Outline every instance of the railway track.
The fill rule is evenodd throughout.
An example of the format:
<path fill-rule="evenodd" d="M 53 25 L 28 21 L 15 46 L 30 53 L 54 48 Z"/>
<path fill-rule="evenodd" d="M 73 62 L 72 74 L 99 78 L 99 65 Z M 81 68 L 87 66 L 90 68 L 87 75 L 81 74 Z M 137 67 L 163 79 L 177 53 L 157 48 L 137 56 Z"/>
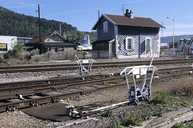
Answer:
<path fill-rule="evenodd" d="M 88 94 L 97 91 L 106 89 L 125 85 L 125 81 L 120 76 L 115 74 L 115 76 L 108 77 L 108 76 L 92 76 L 85 81 L 79 80 L 81 79 L 67 80 L 66 81 L 56 78 L 51 80 L 47 80 L 37 81 L 33 83 L 31 83 L 27 82 L 27 86 L 25 82 L 23 82 L 13 83 L 4 85 L 0 84 L 0 112 L 3 112 L 9 110 L 14 110 L 15 108 L 20 109 L 33 106 L 46 104 L 56 102 L 61 99 L 68 98 L 75 98 L 81 95 Z M 171 79 L 171 77 L 176 77 L 184 75 L 190 75 L 189 71 L 193 71 L 192 67 L 188 66 L 189 67 L 176 67 L 172 69 L 171 68 L 163 69 L 165 68 L 161 69 L 158 70 L 158 74 L 160 75 L 160 80 L 158 80 L 158 81 L 166 79 Z M 22 94 L 24 99 L 18 99 L 18 97 L 16 97 L 16 94 Z"/>
<path fill-rule="evenodd" d="M 115 77 L 109 77 L 109 75 L 105 75 L 103 76 L 99 75 L 96 75 L 88 77 L 86 81 L 82 81 L 81 79 L 77 78 L 65 79 L 59 78 L 55 78 L 47 80 L 43 80 L 29 81 L 23 82 L 5 83 L 0 84 L 0 99 L 4 98 L 10 96 L 8 97 L 14 98 L 16 94 L 28 95 L 26 94 L 28 94 L 41 92 L 46 90 L 47 91 L 57 90 L 67 88 L 72 86 L 90 84 L 99 82 L 97 83 L 99 83 L 102 81 L 112 81 L 117 78 Z M 184 67 L 166 68 L 159 69 L 158 73 L 161 74 L 166 74 L 171 71 L 174 72 L 174 71 L 178 72 L 179 70 L 182 71 L 188 71 L 192 70 L 192 67 L 188 66 L 182 66 Z M 119 74 L 115 74 L 116 77 L 117 75 L 119 79 Z"/>
<path fill-rule="evenodd" d="M 8 73 L 25 72 L 32 72 L 49 71 L 66 70 L 74 70 L 79 68 L 79 67 L 76 63 L 72 63 L 70 64 L 52 64 L 34 65 L 30 65 L 12 66 L 7 66 L 5 67 L 1 66 L 0 69 L 0 73 Z M 119 62 L 101 62 L 93 63 L 93 64 L 92 68 L 97 69 L 95 68 L 99 68 L 106 67 L 104 68 L 119 67 L 131 66 L 138 65 L 143 65 L 148 64 L 151 62 L 149 61 L 121 61 Z M 153 65 L 157 65 L 172 64 L 180 64 L 193 63 L 193 59 L 170 59 L 166 60 L 154 60 Z"/>
<path fill-rule="evenodd" d="M 115 77 L 108 77 L 111 75 L 92 75 L 88 77 L 86 81 L 84 81 L 80 78 L 79 77 L 67 79 L 63 78 L 55 78 L 43 80 L 27 81 L 21 82 L 5 83 L 1 83 L 0 86 L 0 93 L 1 91 L 0 97 L 2 94 L 2 92 L 9 92 L 21 90 L 27 91 L 25 90 L 29 89 L 33 90 L 37 92 L 38 91 L 54 89 L 57 89 L 69 87 L 79 85 L 90 84 L 99 82 L 104 81 L 108 81 L 116 79 L 117 76 L 119 78 L 120 78 L 119 73 L 115 73 L 114 75 Z M 161 74 L 163 75 L 173 72 L 192 71 L 193 69 L 193 67 L 189 66 L 181 66 L 181 67 L 163 68 L 158 69 L 158 70 L 157 74 Z M 0 98 L 1 100 L 1 96 Z"/>

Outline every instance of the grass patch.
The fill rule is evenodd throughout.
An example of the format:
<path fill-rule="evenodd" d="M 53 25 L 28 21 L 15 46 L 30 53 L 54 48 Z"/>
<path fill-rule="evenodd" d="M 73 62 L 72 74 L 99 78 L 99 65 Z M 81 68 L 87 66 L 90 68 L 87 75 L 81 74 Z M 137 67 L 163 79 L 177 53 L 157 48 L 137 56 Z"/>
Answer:
<path fill-rule="evenodd" d="M 121 125 L 126 126 L 132 125 L 133 126 L 141 126 L 144 120 L 141 116 L 136 114 L 130 113 L 128 113 L 127 118 L 121 120 Z"/>
<path fill-rule="evenodd" d="M 104 112 L 100 115 L 103 117 L 112 117 L 112 111 L 109 110 Z"/>
<path fill-rule="evenodd" d="M 178 110 L 179 108 L 188 107 L 192 105 L 193 105 L 191 97 L 183 96 L 178 96 L 170 92 L 159 92 L 155 94 L 150 104 L 143 104 L 136 106 L 131 109 L 132 108 L 126 108 L 120 111 L 118 115 L 117 116 L 117 121 L 114 121 L 114 128 L 119 128 L 131 126 L 141 126 L 144 121 L 148 120 L 152 117 L 161 117 L 163 113 L 165 113 Z M 174 127 L 175 128 L 187 128 L 185 127 L 181 127 L 184 125 L 180 124 L 179 124 Z M 105 113 L 106 116 L 103 117 L 107 117 L 114 114 Z M 189 128 L 193 128 L 193 127 L 191 127 Z"/>
<path fill-rule="evenodd" d="M 172 128 L 193 128 L 193 122 L 187 122 L 183 123 L 179 123 L 173 126 Z"/>
<path fill-rule="evenodd" d="M 186 86 L 182 86 L 174 89 L 170 92 L 178 96 L 191 97 L 193 97 L 193 85 L 188 85 Z"/>
<path fill-rule="evenodd" d="M 124 127 L 119 120 L 113 120 L 112 123 L 112 128 L 124 128 Z"/>
<path fill-rule="evenodd" d="M 111 124 L 109 128 L 124 128 L 124 127 L 121 123 L 121 122 L 117 117 L 112 115 L 110 118 L 111 122 Z"/>
<path fill-rule="evenodd" d="M 172 97 L 168 94 L 170 93 L 164 92 L 158 92 L 154 98 L 152 99 L 151 103 L 155 105 L 162 104 L 167 104 Z"/>
<path fill-rule="evenodd" d="M 158 92 L 154 98 L 152 99 L 151 104 L 156 105 L 161 105 L 165 107 L 172 107 L 170 108 L 177 107 L 187 107 L 193 104 L 190 102 L 191 100 L 190 98 L 182 96 L 178 96 L 168 92 Z"/>

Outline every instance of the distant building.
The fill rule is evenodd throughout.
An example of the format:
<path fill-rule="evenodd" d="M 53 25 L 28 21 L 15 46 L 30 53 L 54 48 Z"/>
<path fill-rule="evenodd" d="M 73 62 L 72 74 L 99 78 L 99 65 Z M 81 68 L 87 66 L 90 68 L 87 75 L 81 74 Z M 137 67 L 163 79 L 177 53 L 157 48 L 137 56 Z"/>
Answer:
<path fill-rule="evenodd" d="M 179 35 L 177 36 L 173 36 L 175 37 L 171 36 L 163 37 L 161 39 L 162 44 L 164 43 L 168 44 L 169 50 L 168 50 L 170 54 L 170 55 L 181 56 L 189 56 L 191 55 L 192 57 L 193 53 L 193 35 Z"/>
<path fill-rule="evenodd" d="M 20 45 L 21 44 L 25 46 L 27 44 L 32 42 L 32 37 L 17 37 L 17 41 Z"/>
<path fill-rule="evenodd" d="M 193 35 L 177 35 L 179 36 L 174 36 L 174 44 L 175 48 L 179 48 L 182 47 L 183 43 L 182 45 L 184 39 L 185 40 L 191 40 L 193 37 Z M 165 37 L 161 37 L 161 43 L 167 43 L 169 46 L 169 48 L 173 48 L 173 36 L 167 36 Z"/>
<path fill-rule="evenodd" d="M 88 51 L 92 50 L 92 46 L 90 42 L 90 37 L 87 33 L 86 36 L 85 34 L 83 38 L 80 43 L 80 44 L 77 48 L 77 50 L 84 51 Z"/>
<path fill-rule="evenodd" d="M 76 49 L 77 45 L 76 43 L 69 42 L 62 36 L 56 31 L 53 32 L 53 33 L 47 36 L 42 36 L 41 39 L 38 38 L 40 37 L 33 37 L 32 42 L 28 44 L 28 47 L 31 49 L 36 49 L 36 48 L 40 49 L 41 53 L 48 52 L 46 51 L 51 51 L 51 50 L 56 52 L 59 51 L 64 51 L 66 49 Z M 38 40 L 42 40 L 40 41 Z"/>
<path fill-rule="evenodd" d="M 132 15 L 132 11 L 127 10 L 125 14 L 126 15 L 112 15 L 106 14 L 102 15 L 92 29 L 97 31 L 97 39 L 93 44 L 93 56 L 97 58 L 114 58 L 112 57 L 121 58 L 128 58 L 149 57 L 159 57 L 160 55 L 160 37 L 159 33 L 160 29 L 162 26 L 158 23 L 150 18 L 139 17 L 135 17 Z"/>
<path fill-rule="evenodd" d="M 0 53 L 6 53 L 11 50 L 13 50 L 13 49 L 16 44 L 20 44 L 24 45 L 30 42 L 31 42 L 32 38 L 28 37 L 24 37 L 10 36 L 0 36 Z"/>
<path fill-rule="evenodd" d="M 169 44 L 167 43 L 161 43 L 160 46 L 161 49 L 168 49 L 169 48 Z"/>

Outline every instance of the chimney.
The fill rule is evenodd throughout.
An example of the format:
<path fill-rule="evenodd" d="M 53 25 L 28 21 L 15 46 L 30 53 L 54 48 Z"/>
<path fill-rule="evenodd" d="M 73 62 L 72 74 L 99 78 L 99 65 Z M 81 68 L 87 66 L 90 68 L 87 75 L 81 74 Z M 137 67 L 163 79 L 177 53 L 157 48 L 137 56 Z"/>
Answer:
<path fill-rule="evenodd" d="M 133 15 L 133 14 L 132 10 L 126 9 L 126 11 L 124 15 L 129 18 L 134 18 Z"/>

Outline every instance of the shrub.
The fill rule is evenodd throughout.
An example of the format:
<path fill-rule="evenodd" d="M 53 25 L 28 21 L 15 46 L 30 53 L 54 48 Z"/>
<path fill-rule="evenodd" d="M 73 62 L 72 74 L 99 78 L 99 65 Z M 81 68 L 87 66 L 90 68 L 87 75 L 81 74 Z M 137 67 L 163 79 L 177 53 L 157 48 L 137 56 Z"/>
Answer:
<path fill-rule="evenodd" d="M 112 128 L 124 128 L 124 126 L 122 126 L 121 122 L 119 120 L 113 119 L 112 122 Z"/>
<path fill-rule="evenodd" d="M 4 60 L 5 59 L 9 59 L 11 56 L 11 51 L 9 51 L 3 55 Z"/>
<path fill-rule="evenodd" d="M 127 116 L 127 118 L 123 119 L 122 118 L 121 124 L 124 126 L 130 126 L 128 125 L 137 126 L 141 126 L 143 121 L 143 118 L 139 115 L 131 113 L 130 112 Z"/>
<path fill-rule="evenodd" d="M 189 86 L 191 85 L 187 86 L 184 86 L 176 88 L 171 91 L 172 93 L 178 96 L 183 96 L 192 97 L 193 95 L 193 86 Z"/>
<path fill-rule="evenodd" d="M 0 55 L 0 63 L 5 63 L 5 62 L 2 55 L 1 57 Z"/>
<path fill-rule="evenodd" d="M 186 123 L 188 124 L 184 123 L 178 123 L 171 128 L 192 128 L 193 127 L 193 123 Z"/>
<path fill-rule="evenodd" d="M 25 60 L 30 61 L 32 57 L 30 54 L 26 54 L 24 57 Z"/>
<path fill-rule="evenodd" d="M 173 128 L 186 128 L 182 125 L 184 124 L 177 124 L 172 127 Z"/>
<path fill-rule="evenodd" d="M 40 52 L 39 49 L 32 49 L 34 50 L 30 51 L 31 56 L 39 55 Z"/>
<path fill-rule="evenodd" d="M 4 53 L 4 57 L 3 55 L 4 59 L 8 59 L 12 57 L 14 58 L 18 58 L 21 57 L 22 54 L 24 50 L 23 47 L 23 45 L 19 44 L 18 44 L 14 46 L 13 50 L 8 51 L 5 55 Z"/>
<path fill-rule="evenodd" d="M 13 51 L 13 56 L 15 57 L 19 57 L 22 53 L 24 51 L 23 46 L 24 45 L 18 44 L 14 46 Z"/>
<path fill-rule="evenodd" d="M 109 111 L 106 111 L 100 115 L 103 117 L 111 117 L 112 115 L 112 111 L 108 110 Z"/>
<path fill-rule="evenodd" d="M 166 104 L 169 102 L 167 101 L 171 101 L 169 99 L 171 98 L 169 94 L 167 93 L 169 92 L 158 92 L 151 102 L 152 103 L 155 105 L 160 104 Z"/>

